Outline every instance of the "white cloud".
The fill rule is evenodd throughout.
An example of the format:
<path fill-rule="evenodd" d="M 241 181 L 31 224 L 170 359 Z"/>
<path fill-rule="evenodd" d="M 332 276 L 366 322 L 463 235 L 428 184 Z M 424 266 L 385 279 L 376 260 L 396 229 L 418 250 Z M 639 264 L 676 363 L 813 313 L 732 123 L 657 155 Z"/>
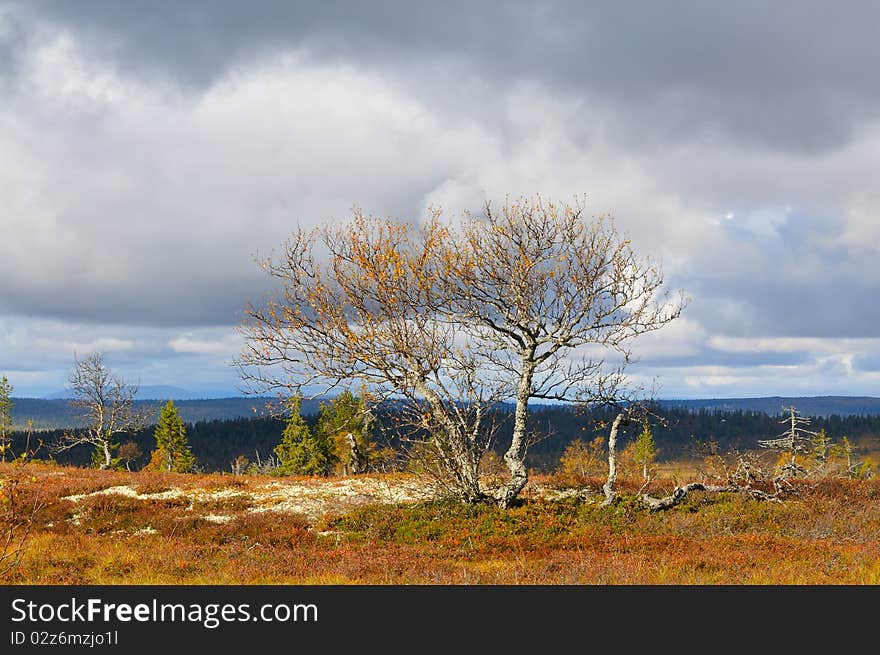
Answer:
<path fill-rule="evenodd" d="M 243 341 L 236 332 L 213 339 L 196 338 L 191 334 L 184 335 L 172 339 L 168 342 L 171 349 L 177 353 L 223 355 L 231 359 L 240 352 Z"/>
<path fill-rule="evenodd" d="M 835 242 L 855 252 L 866 253 L 874 257 L 880 248 L 880 192 L 873 190 L 857 194 L 851 201 L 845 215 L 845 222 L 842 230 Z"/>
<path fill-rule="evenodd" d="M 847 338 L 778 337 L 740 337 L 714 336 L 708 339 L 708 345 L 714 349 L 733 353 L 802 352 L 842 354 L 863 354 L 880 352 L 880 338 L 857 339 Z"/>

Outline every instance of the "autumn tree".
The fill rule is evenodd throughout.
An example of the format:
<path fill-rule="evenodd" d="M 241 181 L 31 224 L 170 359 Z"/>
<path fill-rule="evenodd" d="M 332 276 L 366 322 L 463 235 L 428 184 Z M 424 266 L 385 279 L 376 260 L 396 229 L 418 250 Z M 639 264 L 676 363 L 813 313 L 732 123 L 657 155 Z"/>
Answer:
<path fill-rule="evenodd" d="M 287 401 L 288 418 L 281 440 L 274 450 L 279 462 L 277 473 L 285 474 L 325 475 L 329 473 L 336 460 L 332 441 L 321 430 L 313 432 L 301 414 L 301 396 L 295 395 Z"/>
<path fill-rule="evenodd" d="M 6 461 L 6 455 L 10 448 L 11 444 L 11 417 L 12 405 L 11 395 L 13 388 L 5 375 L 0 380 L 0 461 Z"/>
<path fill-rule="evenodd" d="M 69 403 L 79 411 L 85 428 L 66 432 L 56 446 L 56 450 L 63 451 L 85 443 L 94 447 L 93 462 L 101 469 L 111 468 L 117 463 L 113 455 L 118 446 L 116 439 L 118 434 L 135 432 L 143 426 L 144 418 L 134 411 L 133 403 L 138 387 L 126 383 L 107 367 L 102 353 L 95 352 L 82 359 L 76 359 L 69 383 L 74 398 Z"/>
<path fill-rule="evenodd" d="M 451 235 L 436 213 L 423 225 L 369 217 L 356 210 L 352 222 L 307 232 L 299 229 L 287 243 L 281 256 L 261 262 L 266 271 L 280 283 L 280 291 L 261 304 L 247 307 L 241 328 L 246 344 L 239 360 L 243 377 L 257 391 L 279 390 L 293 394 L 309 389 L 329 393 L 338 387 L 360 382 L 372 391 L 378 402 L 393 396 L 397 431 L 407 435 L 408 443 L 429 450 L 450 492 L 471 503 L 486 497 L 479 480 L 480 461 L 495 432 L 489 409 L 503 399 L 504 389 L 482 375 L 479 359 L 469 346 L 461 324 L 442 319 L 439 309 L 446 298 L 440 285 L 441 243 Z"/>
<path fill-rule="evenodd" d="M 156 447 L 151 454 L 149 469 L 183 473 L 190 472 L 195 468 L 196 459 L 191 451 L 186 434 L 186 427 L 173 400 L 169 400 L 161 411 L 154 433 Z"/>
<path fill-rule="evenodd" d="M 569 443 L 560 457 L 557 474 L 563 481 L 573 484 L 582 484 L 591 475 L 595 475 L 602 461 L 605 438 L 600 436 L 588 442 L 578 438 Z"/>
<path fill-rule="evenodd" d="M 841 459 L 842 473 L 844 477 L 863 479 L 873 477 L 876 464 L 872 458 L 868 457 L 861 460 L 855 460 L 856 448 L 852 442 L 847 436 L 843 436 L 838 444 L 833 444 L 828 449 L 829 458 Z M 825 431 L 823 430 L 818 434 L 822 435 Z"/>
<path fill-rule="evenodd" d="M 481 459 L 497 433 L 498 403 L 514 400 L 513 436 L 504 456 L 510 479 L 493 494 L 500 506 L 508 507 L 528 482 L 525 458 L 529 442 L 529 402 L 535 398 L 582 403 L 615 397 L 629 356 L 628 340 L 677 318 L 682 304 L 660 295 L 663 280 L 658 268 L 636 256 L 628 241 L 617 234 L 610 219 L 585 217 L 581 204 L 553 204 L 537 198 L 508 203 L 496 212 L 488 202 L 482 216 L 465 216 L 462 222 L 444 223 L 438 210 L 422 225 L 367 217 L 356 211 L 353 222 L 308 233 L 299 230 L 286 246 L 282 257 L 264 262 L 264 268 L 281 282 L 281 293 L 262 305 L 249 307 L 242 329 L 247 343 L 241 359 L 243 375 L 261 389 L 317 387 L 327 390 L 359 380 L 382 397 L 394 397 L 397 417 L 427 435 L 424 445 L 453 491 L 461 498 L 472 502 L 487 497 L 479 478 Z M 607 369 L 602 351 L 614 351 L 617 363 Z"/>

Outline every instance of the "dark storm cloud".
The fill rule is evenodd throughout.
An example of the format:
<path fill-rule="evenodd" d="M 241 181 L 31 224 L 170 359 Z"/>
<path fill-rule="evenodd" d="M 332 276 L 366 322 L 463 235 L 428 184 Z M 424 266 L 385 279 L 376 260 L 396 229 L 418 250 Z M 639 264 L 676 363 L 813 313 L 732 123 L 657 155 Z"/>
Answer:
<path fill-rule="evenodd" d="M 694 317 L 699 319 L 709 330 L 726 334 L 751 334 L 830 338 L 834 337 L 865 338 L 876 336 L 876 325 L 880 324 L 880 308 L 869 299 L 876 294 L 877 287 L 864 285 L 854 288 L 850 279 L 832 279 L 819 286 L 780 284 L 768 276 L 764 284 L 729 283 L 725 286 L 711 286 L 710 281 L 694 279 L 689 289 L 692 293 L 713 295 L 715 301 L 722 304 L 726 300 L 739 306 L 735 313 L 711 311 L 697 312 Z"/>
<path fill-rule="evenodd" d="M 11 12 L 4 11 L 2 3 L 0 6 L 0 84 L 16 75 L 18 63 L 18 54 L 27 42 L 27 34 L 21 20 Z"/>
<path fill-rule="evenodd" d="M 432 65 L 455 62 L 492 84 L 503 85 L 519 79 L 534 79 L 582 94 L 592 102 L 606 104 L 618 114 L 623 136 L 638 141 L 665 141 L 694 133 L 721 134 L 769 148 L 809 151 L 829 149 L 849 140 L 856 126 L 879 115 L 880 87 L 876 82 L 876 63 L 880 57 L 880 7 L 877 3 L 777 2 L 700 3 L 696 2 L 535 3 L 513 2 L 319 2 L 196 0 L 184 3 L 168 0 L 139 3 L 87 0 L 72 2 L 57 1 L 21 3 L 24 12 L 76 31 L 94 48 L 132 70 L 197 86 L 209 85 L 230 69 L 275 50 L 306 48 L 316 57 L 400 68 L 414 61 Z"/>
<path fill-rule="evenodd" d="M 309 46 L 328 56 L 379 58 L 404 51 L 415 57 L 460 51 L 479 36 L 478 30 L 495 30 L 500 27 L 523 27 L 515 13 L 507 26 L 509 9 L 463 2 L 452 2 L 441 5 L 394 2 L 349 3 L 329 2 L 292 2 L 281 0 L 246 3 L 231 0 L 180 2 L 163 0 L 147 3 L 120 3 L 113 0 L 87 0 L 75 5 L 65 2 L 43 2 L 36 7 L 24 2 L 22 8 L 35 18 L 44 19 L 86 35 L 92 47 L 106 52 L 123 65 L 144 74 L 162 74 L 192 85 L 209 85 L 230 68 L 267 52 Z"/>

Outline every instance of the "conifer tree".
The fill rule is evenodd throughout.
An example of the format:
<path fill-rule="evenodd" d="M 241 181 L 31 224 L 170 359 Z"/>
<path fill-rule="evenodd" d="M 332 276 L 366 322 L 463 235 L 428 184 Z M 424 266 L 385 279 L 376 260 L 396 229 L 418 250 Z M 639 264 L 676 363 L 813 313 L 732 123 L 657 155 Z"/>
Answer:
<path fill-rule="evenodd" d="M 320 432 L 313 433 L 301 414 L 301 396 L 297 395 L 290 398 L 288 405 L 289 416 L 281 441 L 274 450 L 280 462 L 279 473 L 284 474 L 297 474 L 326 475 L 331 469 L 335 461 L 332 444 L 322 436 Z"/>
<path fill-rule="evenodd" d="M 811 440 L 812 451 L 811 454 L 816 463 L 817 467 L 823 469 L 827 463 L 833 447 L 833 440 L 828 436 L 825 428 L 823 427 L 815 434 Z"/>
<path fill-rule="evenodd" d="M 647 420 L 643 424 L 642 432 L 638 436 L 634 445 L 634 461 L 642 467 L 642 473 L 643 479 L 648 480 L 649 476 L 649 468 L 656 458 L 657 452 L 656 446 L 650 426 Z"/>
<path fill-rule="evenodd" d="M 336 459 L 343 473 L 359 473 L 365 470 L 373 447 L 372 440 L 373 421 L 370 413 L 366 409 L 366 393 L 359 397 L 347 389 L 328 403 L 321 403 L 317 429 L 321 438 L 333 447 Z"/>
<path fill-rule="evenodd" d="M 191 451 L 186 435 L 186 428 L 173 401 L 169 400 L 161 412 L 154 434 L 156 441 L 156 448 L 151 455 L 149 468 L 174 472 L 191 472 L 195 466 L 196 460 Z"/>

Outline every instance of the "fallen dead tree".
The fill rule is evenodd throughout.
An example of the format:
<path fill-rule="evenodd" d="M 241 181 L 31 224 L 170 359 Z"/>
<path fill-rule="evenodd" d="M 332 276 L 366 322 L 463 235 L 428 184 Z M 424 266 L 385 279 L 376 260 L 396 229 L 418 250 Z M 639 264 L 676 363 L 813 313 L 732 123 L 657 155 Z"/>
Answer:
<path fill-rule="evenodd" d="M 653 511 L 659 511 L 669 509 L 681 503 L 691 491 L 700 491 L 718 493 L 737 493 L 749 496 L 757 500 L 782 503 L 781 497 L 784 490 L 783 480 L 775 478 L 774 483 L 775 490 L 773 494 L 747 486 L 741 486 L 736 484 L 718 485 L 710 485 L 699 482 L 690 483 L 683 486 L 677 486 L 670 495 L 658 499 L 645 494 L 640 495 L 641 501 Z"/>

